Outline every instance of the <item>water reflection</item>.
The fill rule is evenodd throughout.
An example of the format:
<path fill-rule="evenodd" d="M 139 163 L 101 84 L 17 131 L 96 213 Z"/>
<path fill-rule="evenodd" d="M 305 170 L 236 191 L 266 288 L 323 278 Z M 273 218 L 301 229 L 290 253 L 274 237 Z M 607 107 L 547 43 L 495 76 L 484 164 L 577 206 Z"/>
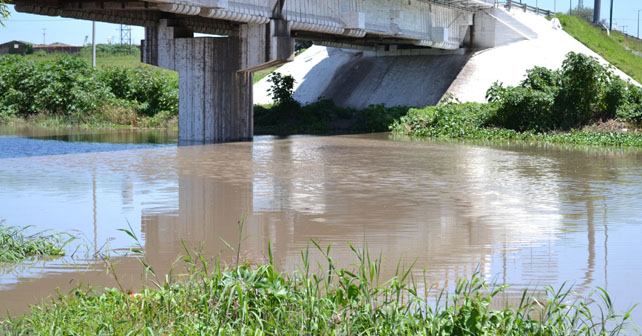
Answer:
<path fill-rule="evenodd" d="M 392 274 L 399 260 L 408 264 L 416 262 L 418 272 L 429 266 L 428 279 L 440 288 L 479 269 L 487 278 L 515 285 L 514 291 L 533 285 L 558 285 L 567 280 L 575 282 L 581 292 L 598 286 L 607 287 L 623 309 L 632 302 L 642 302 L 642 290 L 632 287 L 626 282 L 642 276 L 641 266 L 630 258 L 640 253 L 641 219 L 636 215 L 642 208 L 639 201 L 642 188 L 642 159 L 639 153 L 514 144 L 479 144 L 389 139 L 387 135 L 372 135 L 279 139 L 258 139 L 254 142 L 182 147 L 164 147 L 112 152 L 0 159 L 0 215 L 12 225 L 33 224 L 43 228 L 74 229 L 83 234 L 95 252 L 108 240 L 110 248 L 125 248 L 133 242 L 118 230 L 129 221 L 158 273 L 165 273 L 183 250 L 181 240 L 194 249 L 205 241 L 205 255 L 229 257 L 233 255 L 223 240 L 234 246 L 238 239 L 237 221 L 246 216 L 242 255 L 253 262 L 265 261 L 268 240 L 280 266 L 292 270 L 299 264 L 299 252 L 313 239 L 325 246 L 332 243 L 334 259 L 345 265 L 355 262 L 346 241 L 361 246 L 367 245 L 373 255 L 385 256 L 385 276 Z M 59 262 L 43 264 L 40 269 L 18 270 L 0 280 L 0 307 L 18 310 L 27 302 L 36 302 L 56 287 L 69 288 L 79 281 L 114 286 L 114 282 L 101 271 L 87 271 L 101 262 L 83 259 L 80 266 L 71 267 Z M 120 280 L 132 289 L 140 284 L 140 267 L 134 259 L 120 258 L 118 266 Z"/>

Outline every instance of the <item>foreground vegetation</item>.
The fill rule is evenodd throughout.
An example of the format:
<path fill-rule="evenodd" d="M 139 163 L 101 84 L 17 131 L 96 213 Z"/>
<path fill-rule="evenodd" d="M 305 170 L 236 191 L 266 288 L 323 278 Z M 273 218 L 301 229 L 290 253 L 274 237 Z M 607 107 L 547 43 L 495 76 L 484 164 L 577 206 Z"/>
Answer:
<path fill-rule="evenodd" d="M 550 288 L 533 296 L 525 291 L 518 306 L 492 310 L 491 303 L 499 301 L 506 288 L 486 285 L 477 274 L 470 280 L 460 280 L 451 296 L 443 292 L 436 299 L 423 291 L 430 286 L 425 279 L 415 279 L 410 271 L 398 267 L 395 277 L 385 282 L 380 279 L 382 259 L 371 259 L 367 252 L 352 247 L 358 263 L 351 269 L 338 268 L 330 256 L 330 248 L 324 249 L 315 244 L 327 263 L 317 272 L 311 271 L 310 250 L 303 250 L 299 271 L 288 273 L 278 271 L 271 258 L 268 264 L 258 266 L 240 265 L 225 268 L 219 260 L 209 263 L 197 252 L 188 252 L 184 258 L 188 271 L 181 281 L 163 283 L 134 294 L 117 289 L 108 289 L 102 292 L 89 288 L 78 288 L 67 295 L 59 295 L 47 303 L 32 307 L 28 314 L 0 322 L 0 333 L 7 335 L 39 334 L 84 335 L 369 335 L 617 335 L 626 329 L 631 311 L 617 316 L 606 291 L 598 290 L 593 296 L 601 303 L 591 303 L 592 298 L 577 301 L 569 289 L 554 290 Z M 153 274 L 148 265 L 143 262 L 147 270 Z"/>
<path fill-rule="evenodd" d="M 642 121 L 642 89 L 615 76 L 610 69 L 600 65 L 596 59 L 581 54 L 569 53 L 561 69 L 555 71 L 540 67 L 529 70 L 525 79 L 516 87 L 506 87 L 499 83 L 494 84 L 487 92 L 488 104 L 470 103 L 463 104 L 449 100 L 438 106 L 410 110 L 408 114 L 395 121 L 390 129 L 396 132 L 418 136 L 476 139 L 510 139 L 593 145 L 642 146 L 642 135 L 635 130 Z M 599 124 L 613 119 L 621 128 L 612 131 L 599 132 Z"/>
<path fill-rule="evenodd" d="M 612 31 L 610 36 L 604 31 L 588 22 L 583 18 L 573 15 L 566 15 L 558 14 L 557 16 L 566 32 L 574 38 L 582 43 L 592 50 L 600 55 L 609 62 L 630 76 L 638 82 L 642 84 L 642 58 L 631 51 L 632 50 L 642 53 L 642 41 L 626 36 L 616 31 Z"/>
<path fill-rule="evenodd" d="M 68 235 L 59 233 L 50 234 L 46 234 L 42 232 L 26 236 L 25 231 L 29 228 L 21 228 L 5 226 L 0 220 L 0 266 L 7 263 L 16 263 L 32 257 L 51 257 L 64 256 L 65 252 L 64 248 L 73 238 Z"/>

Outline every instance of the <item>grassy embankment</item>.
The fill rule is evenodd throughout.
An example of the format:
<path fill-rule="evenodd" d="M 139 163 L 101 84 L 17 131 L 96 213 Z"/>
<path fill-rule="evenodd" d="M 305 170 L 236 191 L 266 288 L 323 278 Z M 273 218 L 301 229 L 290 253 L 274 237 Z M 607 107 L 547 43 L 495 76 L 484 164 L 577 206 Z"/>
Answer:
<path fill-rule="evenodd" d="M 140 61 L 140 55 L 99 55 L 96 60 L 97 66 L 100 67 L 110 67 L 135 68 L 145 66 L 147 66 Z M 25 56 L 27 59 L 37 61 L 37 62 L 52 61 L 61 55 L 58 54 L 33 54 Z M 74 56 L 82 60 L 91 65 L 91 55 L 84 53 L 83 54 Z"/>
<path fill-rule="evenodd" d="M 524 294 L 517 307 L 491 309 L 491 302 L 498 302 L 506 287 L 489 286 L 476 274 L 469 280 L 460 280 L 451 295 L 442 291 L 438 298 L 424 290 L 431 288 L 425 277 L 417 279 L 407 270 L 397 267 L 396 275 L 387 281 L 380 279 L 382 259 L 372 259 L 366 251 L 353 248 L 357 263 L 350 269 L 339 268 L 330 256 L 330 248 L 324 249 L 314 243 L 326 261 L 318 272 L 311 271 L 312 263 L 308 249 L 302 251 L 299 270 L 290 273 L 280 272 L 274 264 L 268 247 L 269 263 L 264 265 L 239 265 L 238 258 L 235 267 L 224 267 L 220 260 L 208 261 L 199 252 L 188 252 L 183 259 L 189 271 L 177 281 L 160 283 L 134 294 L 118 289 L 98 290 L 80 287 L 65 295 L 59 295 L 47 302 L 32 307 L 28 314 L 0 321 L 0 333 L 8 335 L 38 334 L 91 335 L 610 335 L 616 335 L 626 330 L 631 311 L 616 315 L 608 294 L 601 290 L 594 292 L 591 298 L 577 299 L 569 288 L 552 289 Z M 145 255 L 140 255 L 150 277 L 155 278 L 153 272 L 147 265 Z"/>
<path fill-rule="evenodd" d="M 640 83 L 642 83 L 642 58 L 631 51 L 632 50 L 642 53 L 642 41 L 624 35 L 614 30 L 610 36 L 604 31 L 579 17 L 571 15 L 565 15 L 557 14 L 564 30 L 570 35 L 603 57 L 610 63 L 624 72 Z"/>

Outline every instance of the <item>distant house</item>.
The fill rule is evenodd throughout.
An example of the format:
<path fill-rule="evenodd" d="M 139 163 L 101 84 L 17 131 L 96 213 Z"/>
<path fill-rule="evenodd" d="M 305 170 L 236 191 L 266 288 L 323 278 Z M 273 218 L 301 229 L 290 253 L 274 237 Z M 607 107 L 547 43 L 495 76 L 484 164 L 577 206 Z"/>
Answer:
<path fill-rule="evenodd" d="M 58 42 L 50 44 L 42 44 L 33 46 L 33 52 L 43 51 L 47 53 L 56 53 L 73 54 L 77 53 L 81 51 L 83 47 L 81 46 L 74 46 Z"/>
<path fill-rule="evenodd" d="M 33 51 L 33 45 L 27 42 L 14 40 L 15 41 L 11 41 L 1 44 L 0 45 L 0 54 L 12 54 L 25 55 Z"/>

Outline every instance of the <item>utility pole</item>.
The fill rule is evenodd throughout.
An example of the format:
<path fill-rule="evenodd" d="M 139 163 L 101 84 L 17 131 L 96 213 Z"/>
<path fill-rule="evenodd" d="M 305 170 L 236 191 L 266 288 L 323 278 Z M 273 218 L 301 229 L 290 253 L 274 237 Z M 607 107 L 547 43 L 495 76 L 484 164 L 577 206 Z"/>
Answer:
<path fill-rule="evenodd" d="M 613 0 L 611 0 L 610 5 L 610 14 L 609 27 L 609 31 L 612 31 L 613 15 Z"/>
<path fill-rule="evenodd" d="M 46 45 L 46 28 L 44 28 L 42 29 L 43 33 L 43 45 Z"/>
<path fill-rule="evenodd" d="M 96 68 L 96 23 L 94 20 L 92 23 L 92 67 Z"/>
<path fill-rule="evenodd" d="M 569 15 L 572 15 L 572 0 L 569 0 Z"/>
<path fill-rule="evenodd" d="M 640 12 L 642 12 L 642 9 L 638 9 L 638 38 L 640 38 Z"/>
<path fill-rule="evenodd" d="M 639 40 L 640 38 L 640 12 L 642 12 L 642 9 L 641 9 L 637 11 L 638 15 L 637 30 L 637 36 Z"/>
<path fill-rule="evenodd" d="M 594 7 L 594 13 L 593 22 L 596 26 L 597 25 L 600 23 L 601 15 L 601 0 L 595 0 Z"/>

